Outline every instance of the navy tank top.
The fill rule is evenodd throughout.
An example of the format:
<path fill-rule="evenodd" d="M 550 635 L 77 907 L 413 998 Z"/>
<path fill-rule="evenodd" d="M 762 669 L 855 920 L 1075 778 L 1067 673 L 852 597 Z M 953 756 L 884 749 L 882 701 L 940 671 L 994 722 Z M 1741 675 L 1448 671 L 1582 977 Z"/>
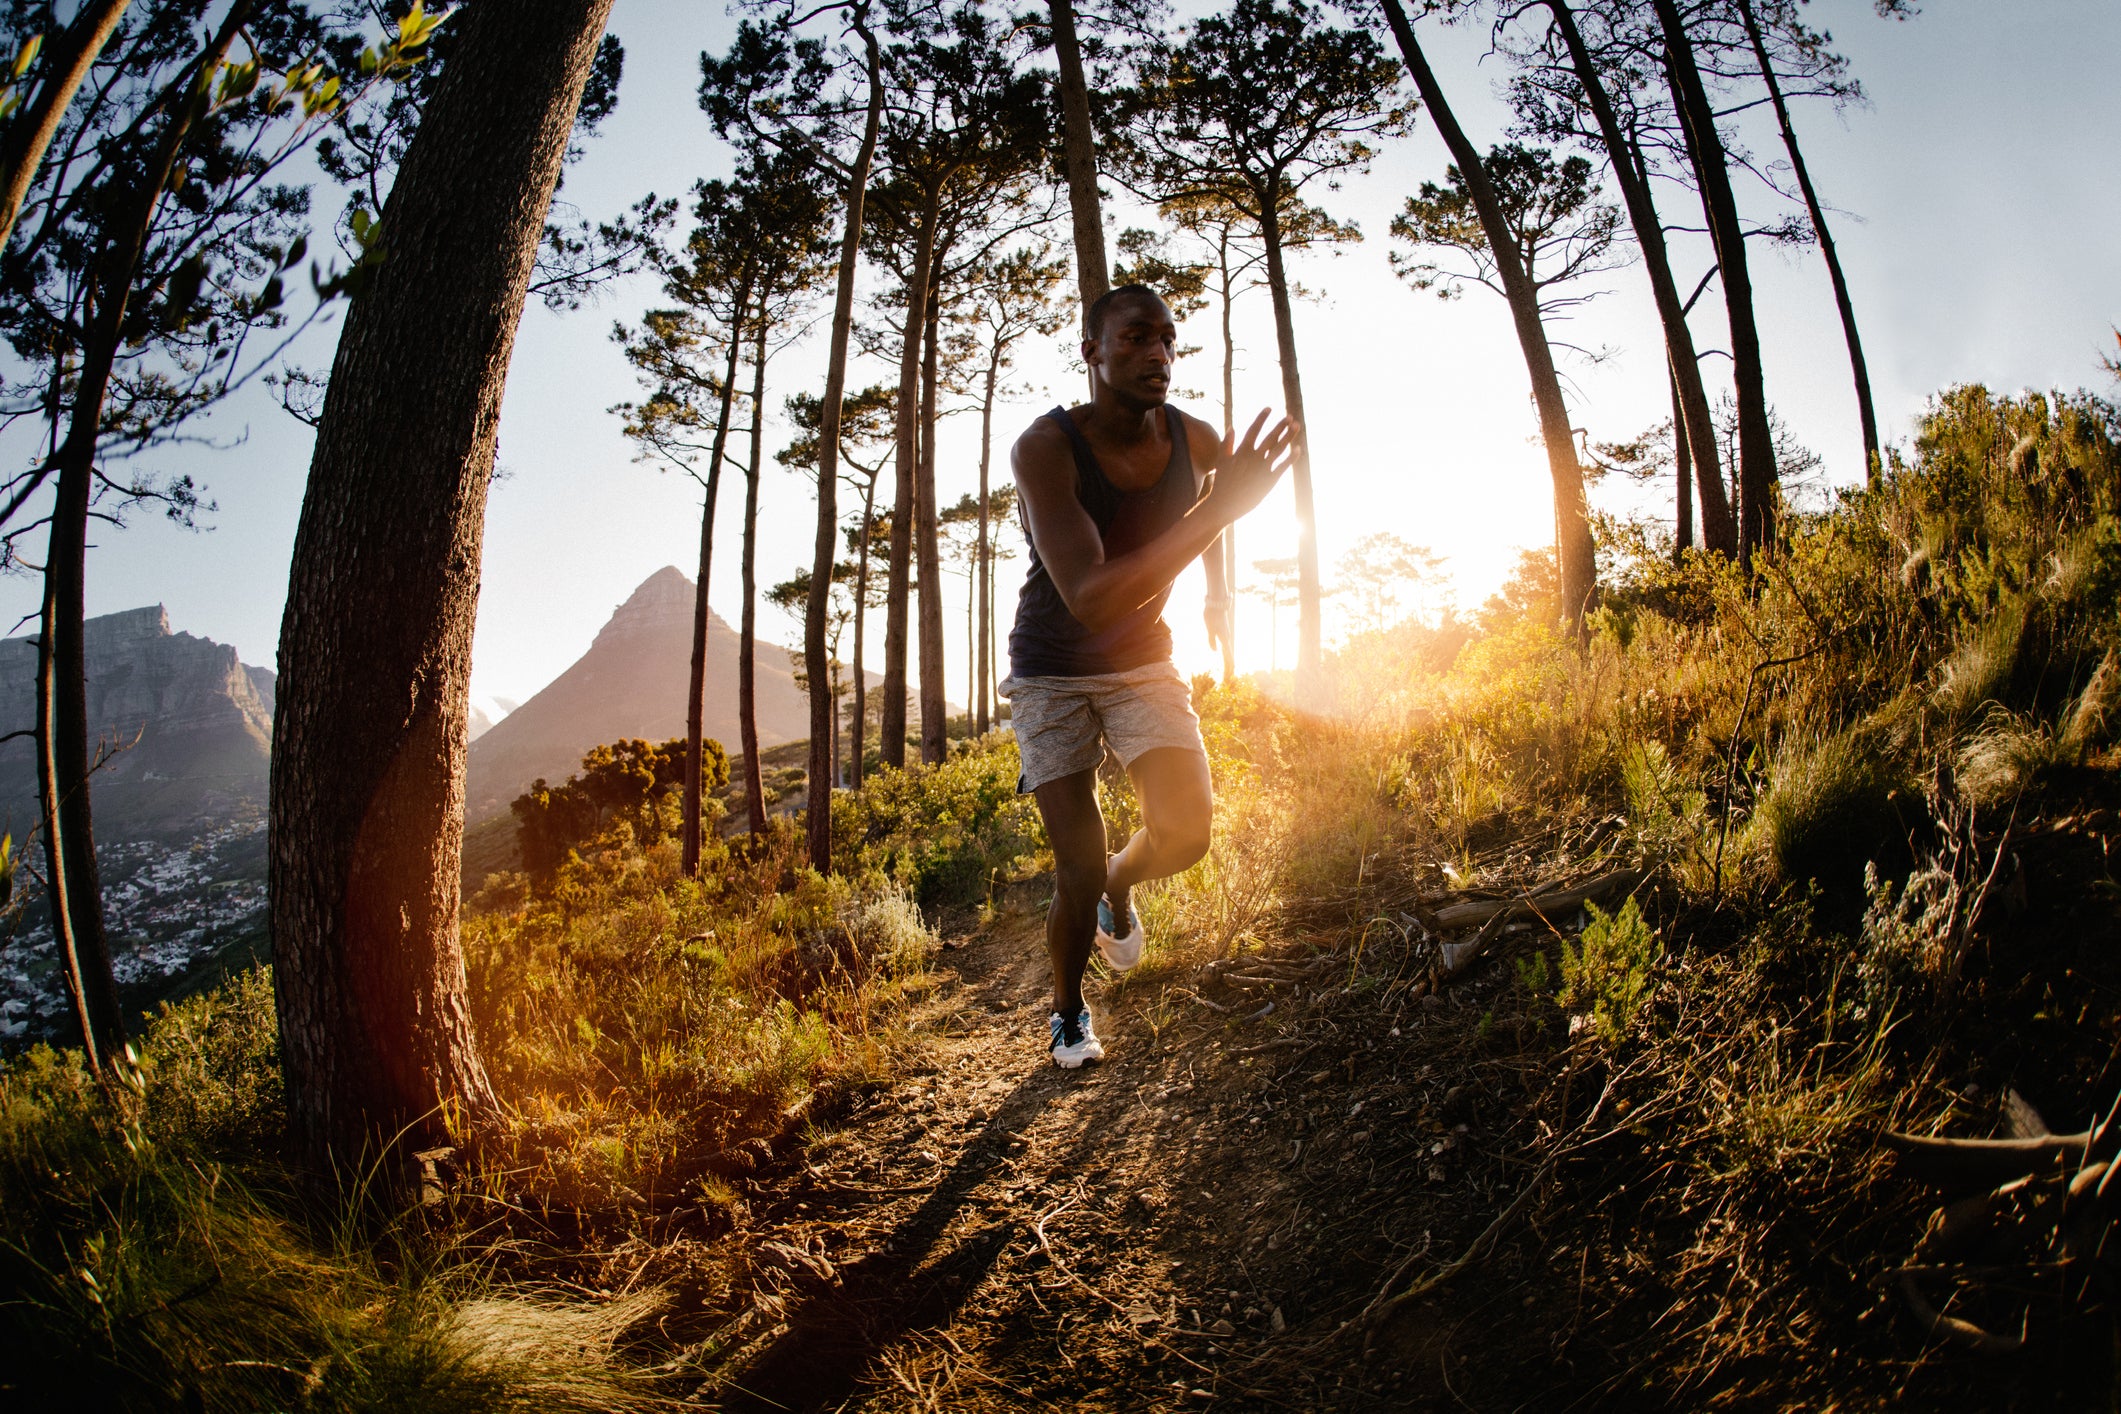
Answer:
<path fill-rule="evenodd" d="M 1100 632 L 1093 633 L 1071 613 L 1026 534 L 1029 564 L 1009 639 L 1011 673 L 1016 677 L 1085 676 L 1122 672 L 1170 658 L 1173 640 L 1161 616 L 1170 589 L 1166 589 Z M 1182 420 L 1176 408 L 1165 407 L 1173 453 L 1161 478 L 1148 488 L 1130 493 L 1110 483 L 1068 410 L 1059 406 L 1046 414 L 1066 433 L 1072 446 L 1077 473 L 1077 495 L 1100 535 L 1108 561 L 1146 545 L 1172 526 L 1195 504 L 1198 493 Z"/>

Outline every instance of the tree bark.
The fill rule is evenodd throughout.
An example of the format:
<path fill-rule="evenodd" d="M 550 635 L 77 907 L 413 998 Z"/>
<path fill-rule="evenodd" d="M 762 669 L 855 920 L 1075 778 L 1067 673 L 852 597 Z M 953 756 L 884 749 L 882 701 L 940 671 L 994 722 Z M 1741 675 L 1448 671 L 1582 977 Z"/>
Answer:
<path fill-rule="evenodd" d="M 51 66 L 27 109 L 8 125 L 5 142 L 0 142 L 0 252 L 5 250 L 34 178 L 71 102 L 122 19 L 130 0 L 95 0 L 81 9 L 58 42 L 46 51 Z"/>
<path fill-rule="evenodd" d="M 1818 196 L 1801 153 L 1784 97 L 1764 41 L 1751 0 L 1739 0 L 1738 8 L 1743 19 L 1778 120 L 1780 131 L 1828 270 L 1849 353 L 1859 415 L 1867 482 L 1875 488 L 1882 474 L 1876 418 L 1867 369 L 1847 282 Z"/>
<path fill-rule="evenodd" d="M 1093 302 L 1109 290 L 1110 280 L 1097 181 L 1096 144 L 1071 0 L 1048 0 L 1058 71 L 1062 114 L 1064 167 L 1070 201 L 1078 287 L 1084 318 Z"/>
<path fill-rule="evenodd" d="M 750 834 L 755 838 L 763 833 L 766 821 L 755 706 L 756 612 L 755 547 L 762 461 L 766 354 L 765 312 L 761 309 L 754 331 L 751 427 L 741 550 L 741 617 L 738 672 L 738 706 L 741 746 L 745 760 L 745 795 Z M 836 715 L 827 742 L 837 739 Z M 829 770 L 824 777 L 828 782 L 835 778 Z M 826 680 L 811 679 L 814 688 Z"/>
<path fill-rule="evenodd" d="M 688 681 L 687 740 L 682 813 L 682 872 L 686 878 L 697 877 L 702 846 L 704 747 L 704 702 L 707 643 L 711 619 L 710 586 L 714 522 L 741 346 L 741 313 L 750 299 L 749 277 L 740 280 L 732 306 L 733 315 L 704 493 Z"/>
<path fill-rule="evenodd" d="M 1675 399 L 1675 445 L 1684 444 L 1694 463 L 1711 467 L 1718 465 L 1713 420 L 1686 314 L 1672 273 L 1662 225 L 1637 148 L 1623 131 L 1602 80 L 1565 0 L 1547 0 L 1567 47 L 1574 70 L 1599 127 L 1648 274 L 1667 345 Z M 1706 548 L 1726 554 L 1736 554 L 1737 528 L 1719 478 L 1711 476 L 1702 481 L 1702 529 Z M 1681 514 L 1691 522 L 1691 503 Z"/>
<path fill-rule="evenodd" d="M 1596 592 L 1596 564 L 1581 468 L 1575 453 L 1572 429 L 1538 305 L 1538 298 L 1479 154 L 1460 127 L 1423 55 L 1400 0 L 1384 0 L 1387 18 L 1426 107 L 1466 181 L 1502 281 L 1529 375 L 1553 482 L 1561 622 L 1577 632 Z"/>
<path fill-rule="evenodd" d="M 891 528 L 881 735 L 882 762 L 902 769 L 905 763 L 908 633 L 917 514 L 922 349 L 926 325 L 926 307 L 933 265 L 936 207 L 934 196 L 925 197 L 916 234 L 915 258 L 906 291 L 907 299 L 896 414 L 894 510 Z"/>
<path fill-rule="evenodd" d="M 809 682 L 823 682 L 828 676 L 827 624 L 831 573 L 837 556 L 839 531 L 836 502 L 842 407 L 864 204 L 881 118 L 883 95 L 878 41 L 867 25 L 865 11 L 857 10 L 851 22 L 864 43 L 869 93 L 863 135 L 847 179 L 846 216 L 841 245 L 825 387 L 820 418 L 818 513 L 813 551 L 813 570 L 805 622 L 805 666 Z M 813 691 L 808 697 L 810 734 L 807 757 L 806 842 L 811 866 L 822 874 L 831 868 L 831 791 L 817 786 L 829 780 L 832 722 L 831 703 Z"/>
<path fill-rule="evenodd" d="M 496 1104 L 475 1044 L 458 929 L 470 661 L 486 504 L 509 358 L 553 191 L 611 0 L 520 0 L 507 7 L 472 6 L 382 215 L 390 256 L 349 311 L 334 361 L 296 539 L 280 648 L 271 791 L 270 896 L 279 1030 L 289 1116 L 306 1156 L 322 1167 L 354 1165 L 378 1146 L 482 1128 Z"/>
<path fill-rule="evenodd" d="M 991 729 L 990 702 L 992 683 L 991 647 L 993 634 L 992 575 L 989 508 L 992 416 L 996 397 L 1002 346 L 998 341 L 992 350 L 984 379 L 981 421 L 981 452 L 979 466 L 975 597 L 977 602 L 975 704 L 967 707 L 974 712 L 973 732 L 982 737 Z"/>
<path fill-rule="evenodd" d="M 1668 77 L 1719 265 L 1731 335 L 1734 388 L 1739 419 L 1737 524 L 1739 562 L 1749 565 L 1752 553 L 1773 542 L 1775 463 L 1765 395 L 1760 345 L 1754 313 L 1745 240 L 1729 178 L 1726 156 L 1684 26 L 1673 0 L 1653 0 L 1666 43 Z"/>
<path fill-rule="evenodd" d="M 1260 193 L 1261 229 L 1287 415 L 1298 424 L 1299 430 L 1290 470 L 1298 527 L 1299 644 L 1296 677 L 1299 704 L 1315 707 L 1323 689 L 1321 588 L 1309 440 L 1293 328 L 1293 309 L 1280 238 L 1278 207 L 1282 193 L 1278 189 Z"/>
<path fill-rule="evenodd" d="M 948 753 L 948 738 L 939 519 L 936 486 L 935 438 L 937 423 L 940 291 L 931 289 L 926 312 L 926 330 L 923 338 L 922 389 L 920 403 L 920 446 L 917 464 L 915 507 L 917 521 L 915 544 L 918 573 L 919 698 L 921 713 L 921 759 L 928 764 L 940 763 Z"/>

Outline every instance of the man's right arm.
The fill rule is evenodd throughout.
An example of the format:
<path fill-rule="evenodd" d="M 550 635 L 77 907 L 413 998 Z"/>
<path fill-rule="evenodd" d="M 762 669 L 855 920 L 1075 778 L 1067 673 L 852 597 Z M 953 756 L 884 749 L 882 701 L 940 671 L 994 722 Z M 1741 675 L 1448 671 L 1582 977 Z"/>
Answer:
<path fill-rule="evenodd" d="M 1093 632 L 1103 630 L 1166 589 L 1220 535 L 1222 528 L 1257 506 L 1286 469 L 1293 439 L 1291 426 L 1285 419 L 1261 440 L 1260 431 L 1267 415 L 1263 411 L 1241 445 L 1224 445 L 1211 490 L 1157 539 L 1116 559 L 1106 559 L 1101 535 L 1077 496 L 1072 451 L 1064 433 L 1044 418 L 1019 439 L 1012 451 L 1012 465 L 1030 536 L 1042 562 L 1072 614 Z"/>

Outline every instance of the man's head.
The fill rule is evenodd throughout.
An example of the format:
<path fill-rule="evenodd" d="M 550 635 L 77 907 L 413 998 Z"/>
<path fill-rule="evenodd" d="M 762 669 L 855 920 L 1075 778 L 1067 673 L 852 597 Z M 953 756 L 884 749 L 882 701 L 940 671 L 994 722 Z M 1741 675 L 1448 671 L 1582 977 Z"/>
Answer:
<path fill-rule="evenodd" d="M 1168 395 L 1171 367 L 1176 354 L 1176 325 L 1168 306 L 1155 291 L 1141 284 L 1125 284 L 1112 289 L 1091 304 L 1085 316 L 1082 356 L 1098 382 L 1111 388 L 1126 403 L 1145 408 L 1163 405 Z"/>

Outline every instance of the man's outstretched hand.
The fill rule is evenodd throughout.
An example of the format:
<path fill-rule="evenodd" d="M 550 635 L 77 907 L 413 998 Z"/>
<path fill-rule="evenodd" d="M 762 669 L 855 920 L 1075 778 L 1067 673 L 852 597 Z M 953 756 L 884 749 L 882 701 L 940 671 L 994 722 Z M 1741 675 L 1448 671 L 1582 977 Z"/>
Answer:
<path fill-rule="evenodd" d="M 1289 465 L 1299 427 L 1285 417 L 1262 437 L 1260 432 L 1271 412 L 1263 408 L 1246 432 L 1241 444 L 1233 433 L 1225 437 L 1208 500 L 1217 523 L 1228 524 L 1249 513 L 1268 495 Z"/>

